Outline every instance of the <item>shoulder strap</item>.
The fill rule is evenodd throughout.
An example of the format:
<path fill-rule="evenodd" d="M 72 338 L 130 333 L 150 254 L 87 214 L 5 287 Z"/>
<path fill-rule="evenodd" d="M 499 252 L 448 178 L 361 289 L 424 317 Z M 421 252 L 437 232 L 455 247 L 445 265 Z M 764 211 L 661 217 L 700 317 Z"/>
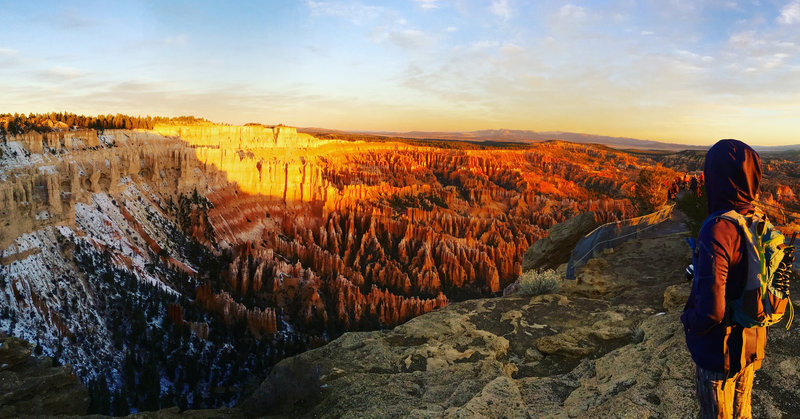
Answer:
<path fill-rule="evenodd" d="M 702 231 L 706 224 L 718 218 L 725 218 L 738 223 L 735 219 L 733 214 L 727 214 L 730 212 L 736 213 L 732 210 L 728 211 L 724 210 L 719 210 L 721 211 L 712 212 L 703 222 L 700 229 Z M 690 245 L 694 250 L 694 246 Z"/>
<path fill-rule="evenodd" d="M 719 214 L 715 213 L 713 218 L 721 218 L 729 220 L 743 228 L 741 229 L 748 230 L 749 228 L 748 218 L 734 210 L 730 210 L 728 211 L 720 212 Z"/>

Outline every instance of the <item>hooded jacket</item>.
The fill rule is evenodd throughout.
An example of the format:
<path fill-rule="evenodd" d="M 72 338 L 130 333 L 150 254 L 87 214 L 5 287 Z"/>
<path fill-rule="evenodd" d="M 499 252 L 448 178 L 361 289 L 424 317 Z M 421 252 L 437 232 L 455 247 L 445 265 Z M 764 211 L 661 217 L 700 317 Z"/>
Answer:
<path fill-rule="evenodd" d="M 755 363 L 755 369 L 760 368 L 766 341 L 766 327 L 745 328 L 726 319 L 726 302 L 738 298 L 742 292 L 747 278 L 747 268 L 745 239 L 735 224 L 729 220 L 711 216 L 700 230 L 697 242 L 698 250 L 695 270 L 697 282 L 691 293 L 681 318 L 685 330 L 687 345 L 695 363 L 702 368 L 718 372 L 735 373 L 750 364 Z M 721 140 L 711 147 L 706 156 L 704 171 L 709 208 L 709 214 L 720 213 L 732 210 L 745 214 L 754 210 L 753 202 L 758 194 L 761 177 L 761 164 L 759 155 L 745 143 L 735 140 Z"/>

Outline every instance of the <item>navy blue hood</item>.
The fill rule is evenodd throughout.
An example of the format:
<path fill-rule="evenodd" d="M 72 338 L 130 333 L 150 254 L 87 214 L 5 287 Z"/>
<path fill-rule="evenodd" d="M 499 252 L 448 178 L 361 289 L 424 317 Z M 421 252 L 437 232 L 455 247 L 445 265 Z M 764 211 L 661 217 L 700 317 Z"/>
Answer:
<path fill-rule="evenodd" d="M 730 139 L 725 139 L 718 142 L 710 148 L 706 156 L 704 170 L 709 209 L 710 213 L 722 210 L 729 210 L 733 209 L 739 212 L 747 211 L 754 208 L 753 203 L 759 192 L 759 186 L 761 178 L 761 163 L 760 156 L 750 147 L 741 141 Z"/>

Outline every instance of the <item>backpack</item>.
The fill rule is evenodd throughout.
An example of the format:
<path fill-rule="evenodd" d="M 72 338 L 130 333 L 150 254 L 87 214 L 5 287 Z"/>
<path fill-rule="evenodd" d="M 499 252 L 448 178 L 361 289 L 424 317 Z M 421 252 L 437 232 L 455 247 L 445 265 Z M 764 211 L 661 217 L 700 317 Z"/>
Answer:
<path fill-rule="evenodd" d="M 737 299 L 727 301 L 726 315 L 729 319 L 746 328 L 770 326 L 779 322 L 782 318 L 788 305 L 790 311 L 787 323 L 787 331 L 791 325 L 794 314 L 793 307 L 787 294 L 775 289 L 772 283 L 774 274 L 783 258 L 786 238 L 772 225 L 764 214 L 758 210 L 753 214 L 743 215 L 735 211 L 730 211 L 711 214 L 705 222 L 721 217 L 735 223 L 744 237 L 747 254 L 748 274 L 742 293 Z M 688 240 L 693 250 L 693 264 L 696 270 L 698 250 L 694 240 Z M 692 286 L 697 287 L 697 279 L 695 275 Z"/>

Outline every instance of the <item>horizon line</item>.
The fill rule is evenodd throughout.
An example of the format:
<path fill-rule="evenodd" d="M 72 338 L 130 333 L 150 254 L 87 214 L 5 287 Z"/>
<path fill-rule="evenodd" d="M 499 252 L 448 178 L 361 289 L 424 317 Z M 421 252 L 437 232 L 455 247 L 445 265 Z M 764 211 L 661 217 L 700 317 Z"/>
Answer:
<path fill-rule="evenodd" d="M 574 135 L 590 137 L 599 137 L 608 139 L 629 140 L 662 144 L 670 146 L 701 147 L 708 147 L 725 138 L 720 138 L 706 144 L 688 143 L 678 142 L 674 140 L 654 140 L 621 135 L 614 135 L 572 131 L 556 130 L 541 130 L 497 127 L 467 130 L 425 130 L 421 129 L 401 130 L 386 130 L 382 129 L 376 130 L 355 128 L 355 129 L 330 128 L 318 126 L 301 126 L 301 124 L 273 123 L 268 123 L 251 121 L 242 123 L 214 121 L 204 116 L 199 116 L 191 114 L 176 115 L 150 114 L 133 114 L 117 112 L 113 113 L 83 114 L 64 110 L 62 111 L 38 112 L 1 112 L 0 116 L 12 116 L 16 114 L 28 116 L 32 114 L 41 116 L 53 113 L 70 114 L 87 117 L 112 116 L 119 115 L 138 118 L 164 118 L 168 119 L 193 118 L 215 125 L 244 126 L 250 125 L 274 126 L 284 126 L 307 130 L 324 130 L 336 132 L 394 136 L 406 134 L 451 134 L 455 135 L 477 133 L 484 131 L 506 131 L 546 135 L 550 134 L 561 135 Z M 768 149 L 773 148 L 790 150 L 795 148 L 800 149 L 800 143 L 786 144 L 771 144 L 752 145 L 754 149 Z M 424 138 L 434 140 L 478 142 L 493 140 L 489 138 L 479 139 Z M 580 143 L 570 139 L 551 138 L 557 140 Z M 514 140 L 501 140 L 494 141 L 514 143 Z M 596 144 L 607 145 L 599 142 L 584 142 L 588 144 Z M 529 141 L 537 142 L 546 141 L 531 138 Z"/>

